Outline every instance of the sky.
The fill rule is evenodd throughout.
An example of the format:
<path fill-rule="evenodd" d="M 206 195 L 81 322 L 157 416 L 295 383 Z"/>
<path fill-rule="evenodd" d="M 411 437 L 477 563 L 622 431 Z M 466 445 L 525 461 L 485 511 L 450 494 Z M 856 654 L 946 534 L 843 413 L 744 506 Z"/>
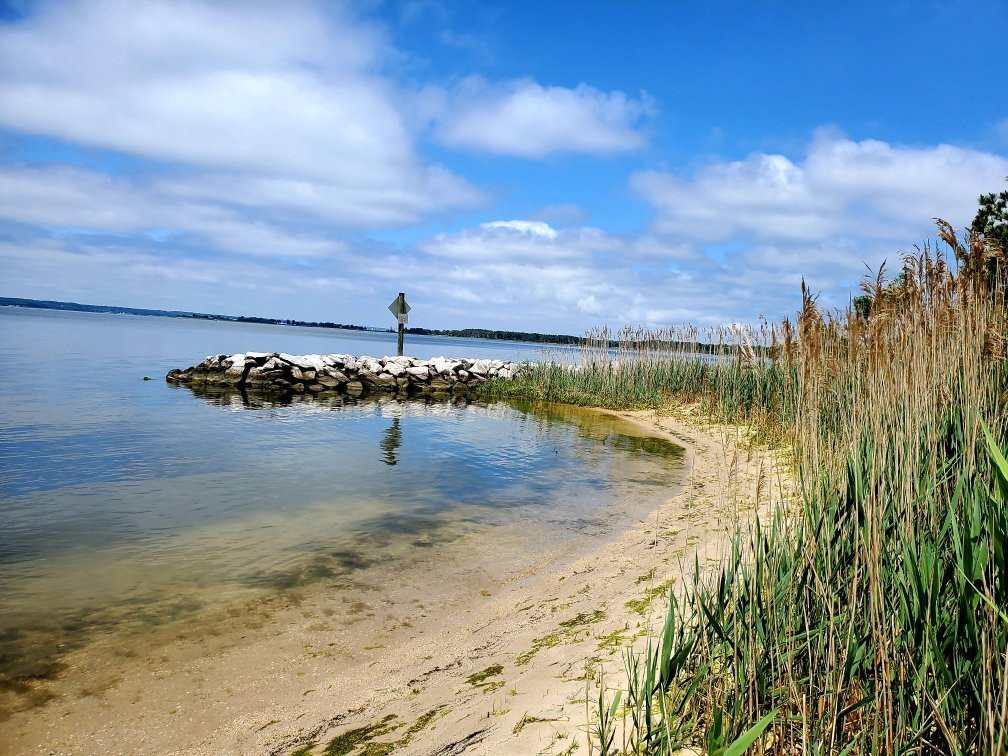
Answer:
<path fill-rule="evenodd" d="M 973 219 L 979 194 L 1008 189 L 1008 1 L 930 2 L 636 2 L 423 0 L 334 2 L 68 0 L 0 3 L 0 296 L 391 326 L 387 305 L 404 290 L 412 326 L 580 333 L 597 326 L 753 323 L 794 315 L 803 278 L 826 307 L 846 307 L 864 274 L 933 238 L 936 216 L 964 229 Z"/>

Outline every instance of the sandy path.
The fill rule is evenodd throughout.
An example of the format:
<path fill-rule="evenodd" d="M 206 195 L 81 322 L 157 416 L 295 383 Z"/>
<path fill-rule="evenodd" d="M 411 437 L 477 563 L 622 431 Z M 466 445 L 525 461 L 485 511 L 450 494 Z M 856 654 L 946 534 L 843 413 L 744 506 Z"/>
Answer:
<path fill-rule="evenodd" d="M 666 586 L 680 583 L 682 565 L 717 563 L 726 532 L 739 520 L 778 497 L 783 489 L 780 461 L 770 452 L 741 450 L 733 430 L 705 428 L 684 412 L 665 414 L 613 413 L 686 448 L 686 477 L 675 495 L 612 542 L 560 568 L 550 555 L 507 584 L 487 586 L 476 599 L 459 600 L 458 585 L 411 585 L 401 601 L 360 610 L 384 620 L 380 638 L 345 637 L 325 621 L 332 609 L 297 597 L 263 612 L 257 628 L 246 615 L 229 619 L 262 634 L 262 625 L 282 628 L 255 641 L 237 643 L 227 615 L 220 616 L 220 634 L 179 632 L 153 643 L 172 644 L 172 657 L 157 655 L 87 672 L 94 689 L 74 703 L 50 703 L 42 726 L 37 710 L 19 713 L 0 725 L 0 744 L 4 753 L 289 753 L 314 742 L 318 753 L 333 741 L 336 754 L 356 738 L 394 745 L 396 752 L 428 754 L 587 753 L 586 700 L 597 699 L 600 672 L 607 686 L 620 685 L 621 648 L 664 619 Z M 163 701 L 182 701 L 168 710 Z"/>

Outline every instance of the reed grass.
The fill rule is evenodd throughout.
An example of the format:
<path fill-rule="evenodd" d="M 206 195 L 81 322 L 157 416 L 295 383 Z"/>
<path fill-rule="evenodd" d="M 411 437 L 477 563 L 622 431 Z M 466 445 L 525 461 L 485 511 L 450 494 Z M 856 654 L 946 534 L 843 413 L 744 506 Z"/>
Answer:
<path fill-rule="evenodd" d="M 781 443 L 793 426 L 797 411 L 798 377 L 796 361 L 773 358 L 780 352 L 794 353 L 795 343 L 794 329 L 789 322 L 778 325 L 763 323 L 759 330 L 725 327 L 702 329 L 691 327 L 654 330 L 627 327 L 616 333 L 601 327 L 584 336 L 574 363 L 569 352 L 545 352 L 545 360 L 525 365 L 517 380 L 492 382 L 483 388 L 484 395 L 621 409 L 662 408 L 672 404 L 695 404 L 714 422 L 742 423 L 758 430 L 766 441 Z"/>
<path fill-rule="evenodd" d="M 977 237 L 957 238 L 948 224 L 939 221 L 940 243 L 907 256 L 895 284 L 880 275 L 862 285 L 872 300 L 870 311 L 824 312 L 803 285 L 802 307 L 795 320 L 748 331 L 719 329 L 712 354 L 688 344 L 699 341 L 697 330 L 625 331 L 612 350 L 604 333 L 591 334 L 579 365 L 547 364 L 530 367 L 509 392 L 535 398 L 624 407 L 660 407 L 671 402 L 697 403 L 714 421 L 751 425 L 763 439 L 791 446 L 800 501 L 787 512 L 780 506 L 733 533 L 722 565 L 706 571 L 694 560 L 685 592 L 671 594 L 662 631 L 640 650 L 625 649 L 626 687 L 600 696 L 592 724 L 594 749 L 602 753 L 673 753 L 685 746 L 713 753 L 1007 753 L 1008 747 L 1008 466 L 1004 456 L 1008 317 L 1004 301 L 1003 254 Z"/>

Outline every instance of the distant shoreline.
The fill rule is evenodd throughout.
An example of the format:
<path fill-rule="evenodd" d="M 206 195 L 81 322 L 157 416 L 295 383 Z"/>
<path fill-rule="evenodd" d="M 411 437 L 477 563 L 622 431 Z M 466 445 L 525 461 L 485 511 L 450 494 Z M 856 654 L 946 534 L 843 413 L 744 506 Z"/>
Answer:
<path fill-rule="evenodd" d="M 0 297 L 0 306 L 106 314 L 122 314 L 143 316 L 181 318 L 304 327 L 350 330 L 363 332 L 384 333 L 394 332 L 393 329 L 330 322 L 308 321 L 250 316 L 240 316 L 188 311 L 136 308 L 121 306 L 97 305 L 51 300 L 40 300 L 24 298 Z M 443 330 L 420 328 L 407 328 L 405 333 L 413 335 L 427 335 L 457 338 L 516 341 L 530 343 L 544 343 L 579 346 L 582 338 L 570 335 L 468 328 Z"/>

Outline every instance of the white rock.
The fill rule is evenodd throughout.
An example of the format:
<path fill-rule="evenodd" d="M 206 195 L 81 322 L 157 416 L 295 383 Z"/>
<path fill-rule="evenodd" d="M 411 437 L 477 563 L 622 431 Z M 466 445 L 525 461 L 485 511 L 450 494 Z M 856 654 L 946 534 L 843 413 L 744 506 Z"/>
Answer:
<path fill-rule="evenodd" d="M 432 370 L 447 377 L 461 367 L 461 363 L 457 360 L 452 360 L 441 357 L 432 359 L 430 366 Z"/>
<path fill-rule="evenodd" d="M 406 369 L 406 373 L 410 376 L 418 380 L 425 381 L 430 377 L 430 372 L 427 366 L 418 365 L 418 366 L 411 367 Z"/>
<path fill-rule="evenodd" d="M 397 378 L 405 373 L 408 367 L 396 361 L 391 361 L 385 364 L 385 371 Z"/>
<path fill-rule="evenodd" d="M 302 357 L 302 370 L 306 367 L 317 372 L 323 369 L 326 365 L 324 356 L 317 354 L 310 354 Z"/>

